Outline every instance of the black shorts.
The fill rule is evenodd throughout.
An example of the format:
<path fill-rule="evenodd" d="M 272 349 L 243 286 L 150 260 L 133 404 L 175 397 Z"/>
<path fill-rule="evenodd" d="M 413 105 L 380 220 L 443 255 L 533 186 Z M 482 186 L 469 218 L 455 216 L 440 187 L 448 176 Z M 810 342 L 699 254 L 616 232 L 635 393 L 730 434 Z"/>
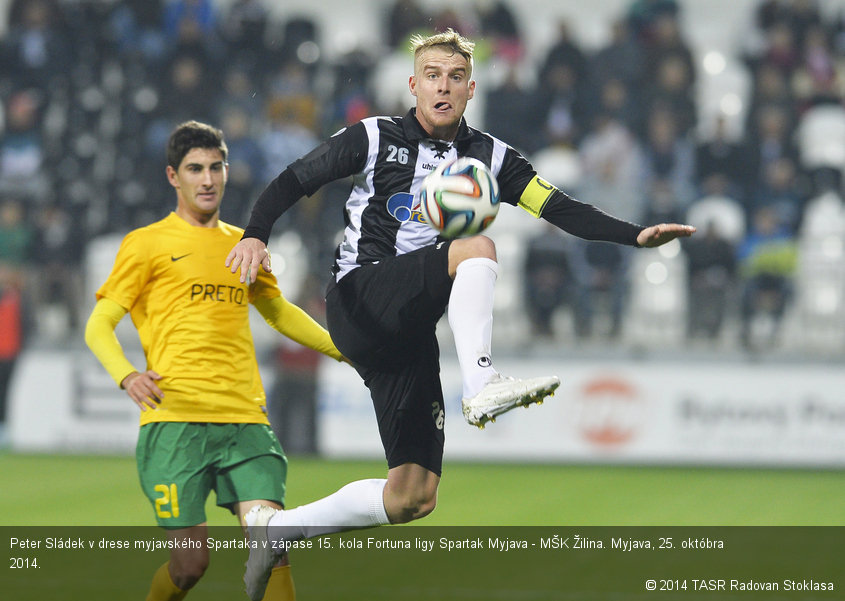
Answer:
<path fill-rule="evenodd" d="M 435 332 L 437 322 L 446 310 L 452 285 L 448 272 L 448 242 L 356 268 L 328 289 L 326 309 L 328 329 L 337 348 L 352 361 L 370 391 L 389 469 L 407 463 L 416 463 L 437 474 L 441 473 L 444 438 L 443 430 L 445 410 L 440 380 L 439 349 Z"/>

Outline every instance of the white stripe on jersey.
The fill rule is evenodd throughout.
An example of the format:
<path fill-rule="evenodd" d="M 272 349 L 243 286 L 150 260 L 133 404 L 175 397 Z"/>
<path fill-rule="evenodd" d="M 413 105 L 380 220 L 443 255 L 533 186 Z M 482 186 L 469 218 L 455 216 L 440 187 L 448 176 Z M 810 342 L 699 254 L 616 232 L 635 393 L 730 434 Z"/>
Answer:
<path fill-rule="evenodd" d="M 424 178 L 436 168 L 442 161 L 457 158 L 457 151 L 450 146 L 448 151 L 441 157 L 437 157 L 436 151 L 432 149 L 430 140 L 423 140 L 418 145 L 418 154 L 411 191 L 414 197 L 412 208 L 414 213 L 419 214 L 420 208 L 419 194 Z M 426 224 L 416 221 L 412 218 L 401 225 L 396 240 L 396 255 L 401 255 L 434 243 L 438 232 Z"/>
<path fill-rule="evenodd" d="M 491 161 L 491 170 L 495 178 L 496 176 L 497 178 L 502 167 L 507 147 L 503 142 L 494 137 L 493 138 L 493 147 Z"/>
<path fill-rule="evenodd" d="M 382 117 L 372 117 L 362 120 L 367 131 L 369 142 L 367 163 L 363 171 L 364 177 L 360 175 L 355 176 L 353 180 L 353 188 L 347 201 L 345 209 L 347 213 L 349 225 L 345 228 L 344 237 L 339 247 L 338 270 L 336 277 L 337 282 L 347 273 L 360 265 L 357 264 L 358 244 L 361 234 L 361 223 L 363 212 L 374 192 L 373 181 L 375 163 L 378 153 L 379 139 L 378 120 Z"/>

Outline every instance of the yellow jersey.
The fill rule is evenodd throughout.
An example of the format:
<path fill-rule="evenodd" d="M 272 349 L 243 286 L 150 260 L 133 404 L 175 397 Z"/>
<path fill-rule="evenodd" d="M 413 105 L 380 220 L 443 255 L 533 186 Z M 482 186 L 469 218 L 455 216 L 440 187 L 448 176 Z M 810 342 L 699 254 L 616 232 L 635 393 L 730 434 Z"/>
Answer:
<path fill-rule="evenodd" d="M 140 412 L 140 424 L 163 421 L 233 423 L 269 423 L 266 416 L 266 400 L 255 355 L 249 320 L 249 303 L 261 298 L 273 298 L 281 295 L 275 276 L 261 269 L 255 284 L 240 284 L 238 275 L 224 267 L 225 257 L 242 236 L 243 230 L 222 222 L 213 228 L 192 226 L 173 212 L 167 218 L 129 233 L 122 242 L 110 276 L 97 293 L 97 299 L 108 298 L 127 309 L 138 332 L 149 369 L 163 376 L 158 384 L 165 396 L 157 410 Z"/>

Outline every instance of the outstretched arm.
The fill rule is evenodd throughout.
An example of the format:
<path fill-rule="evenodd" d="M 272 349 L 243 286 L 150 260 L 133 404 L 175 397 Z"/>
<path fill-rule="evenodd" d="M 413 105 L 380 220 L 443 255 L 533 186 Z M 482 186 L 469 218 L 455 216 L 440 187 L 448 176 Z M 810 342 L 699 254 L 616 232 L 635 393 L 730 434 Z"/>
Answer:
<path fill-rule="evenodd" d="M 680 237 L 688 237 L 697 231 L 694 226 L 678 224 L 673 223 L 669 224 L 664 223 L 644 228 L 637 237 L 637 244 L 642 247 L 657 247 Z"/>
<path fill-rule="evenodd" d="M 593 205 L 575 200 L 552 185 L 535 176 L 524 189 L 519 201 L 519 206 L 536 216 L 540 216 L 568 233 L 587 240 L 605 241 L 644 247 L 654 247 L 659 246 L 679 237 L 690 237 L 696 230 L 694 226 L 678 224 L 662 224 L 646 227 L 619 219 L 602 211 Z"/>

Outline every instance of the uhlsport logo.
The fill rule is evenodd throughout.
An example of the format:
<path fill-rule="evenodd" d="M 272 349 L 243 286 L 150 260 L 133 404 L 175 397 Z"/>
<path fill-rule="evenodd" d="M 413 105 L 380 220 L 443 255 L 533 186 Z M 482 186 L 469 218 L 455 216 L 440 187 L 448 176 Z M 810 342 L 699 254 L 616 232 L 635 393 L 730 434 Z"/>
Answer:
<path fill-rule="evenodd" d="M 411 193 L 404 192 L 396 193 L 389 197 L 386 204 L 388 212 L 400 223 L 405 223 L 409 221 L 414 221 L 420 223 L 425 223 L 425 222 L 419 209 L 420 205 Z"/>

